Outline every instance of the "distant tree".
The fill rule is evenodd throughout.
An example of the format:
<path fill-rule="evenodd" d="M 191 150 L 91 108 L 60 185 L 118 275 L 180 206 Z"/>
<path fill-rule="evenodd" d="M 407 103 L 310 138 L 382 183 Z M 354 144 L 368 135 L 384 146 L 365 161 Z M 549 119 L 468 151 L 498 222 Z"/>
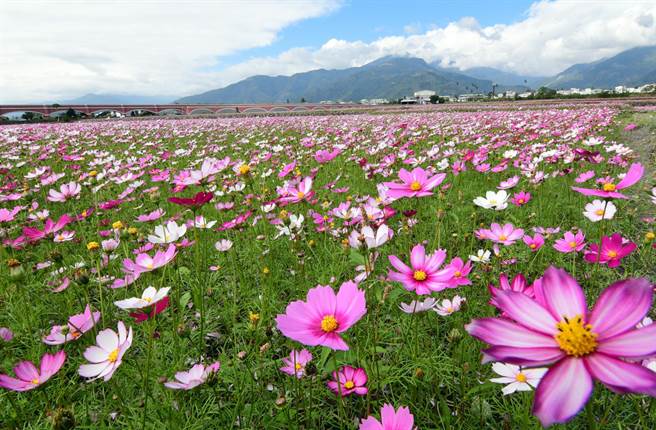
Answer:
<path fill-rule="evenodd" d="M 57 108 L 61 106 L 60 104 L 56 103 L 55 103 L 51 105 L 53 106 L 51 107 Z"/>
<path fill-rule="evenodd" d="M 539 90 L 535 93 L 534 98 L 541 99 L 550 99 L 555 98 L 557 94 L 556 90 L 551 89 L 543 86 L 538 89 Z"/>
<path fill-rule="evenodd" d="M 303 96 L 300 100 L 300 103 L 306 103 L 306 100 Z"/>
<path fill-rule="evenodd" d="M 35 119 L 35 114 L 32 112 L 24 112 L 22 116 L 22 119 L 29 122 Z"/>
<path fill-rule="evenodd" d="M 73 119 L 77 118 L 77 114 L 75 110 L 71 108 L 70 108 L 66 111 L 65 116 L 65 118 L 71 120 L 69 119 Z"/>
<path fill-rule="evenodd" d="M 436 95 L 431 95 L 429 99 L 430 103 L 433 104 L 439 103 L 440 97 Z"/>
<path fill-rule="evenodd" d="M 286 99 L 286 104 L 290 104 L 290 100 L 288 99 Z"/>

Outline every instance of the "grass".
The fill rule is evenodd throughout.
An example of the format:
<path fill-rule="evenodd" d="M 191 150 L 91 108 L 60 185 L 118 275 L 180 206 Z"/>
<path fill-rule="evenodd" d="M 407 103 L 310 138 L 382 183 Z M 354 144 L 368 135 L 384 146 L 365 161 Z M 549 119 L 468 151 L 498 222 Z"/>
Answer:
<path fill-rule="evenodd" d="M 586 291 L 589 304 L 610 282 L 627 277 L 647 276 L 654 280 L 654 250 L 642 240 L 649 227 L 639 219 L 649 208 L 644 187 L 631 188 L 634 200 L 617 202 L 618 214 L 605 228 L 582 217 L 583 205 L 591 200 L 570 190 L 578 173 L 591 169 L 602 175 L 626 171 L 610 164 L 566 163 L 560 158 L 541 164 L 539 170 L 564 173 L 532 185 L 523 176 L 518 187 L 534 195 L 529 204 L 496 212 L 477 208 L 471 201 L 520 171 L 514 166 L 497 174 L 468 170 L 455 176 L 447 168 L 449 189 L 428 198 L 396 201 L 392 206 L 399 213 L 388 221 L 396 236 L 382 247 L 372 275 L 359 286 L 366 291 L 368 314 L 345 334 L 351 350 L 334 354 L 322 347 L 309 348 L 314 356 L 306 377 L 298 381 L 280 372 L 281 359 L 302 346 L 277 332 L 274 319 L 293 300 L 304 299 L 307 290 L 319 284 L 337 286 L 355 276 L 355 267 L 363 256 L 343 244 L 351 229 L 335 219 L 335 235 L 314 231 L 309 209 L 325 214 L 342 201 L 360 202 L 363 196 L 377 196 L 376 184 L 396 180 L 396 173 L 403 165 L 398 159 L 391 168 L 364 172 L 359 160 L 375 166 L 387 155 L 402 155 L 404 145 L 423 158 L 436 145 L 440 156 L 420 162 L 425 168 L 446 157 L 451 163 L 483 145 L 489 146 L 492 166 L 506 149 L 544 144 L 544 150 L 580 146 L 580 141 L 561 136 L 579 125 L 586 134 L 626 142 L 623 124 L 639 120 L 639 129 L 655 126 L 654 116 L 598 107 L 510 112 L 425 113 L 398 115 L 201 120 L 96 122 L 0 128 L 0 158 L 7 169 L 2 185 L 13 183 L 25 193 L 19 201 L 2 203 L 6 208 L 38 202 L 55 220 L 64 213 L 73 214 L 118 197 L 136 178 L 120 183 L 110 180 L 131 172 L 146 182 L 115 210 L 97 210 L 88 218 L 65 229 L 76 230 L 74 241 L 57 244 L 48 239 L 20 250 L 2 247 L 0 275 L 0 326 L 12 328 L 14 340 L 0 344 L 0 370 L 6 373 L 20 360 L 38 361 L 43 354 L 63 348 L 69 357 L 60 372 L 40 388 L 24 393 L 0 391 L 0 427 L 13 428 L 144 428 L 223 429 L 356 428 L 358 420 L 370 414 L 378 416 L 383 403 L 409 407 L 419 428 L 468 429 L 541 428 L 530 412 L 533 391 L 503 396 L 489 365 L 479 364 L 482 344 L 465 333 L 463 326 L 473 318 L 494 315 L 486 285 L 498 282 L 500 272 L 522 273 L 532 282 L 551 264 L 573 271 Z M 475 238 L 472 232 L 493 222 L 510 222 L 528 231 L 535 226 L 583 229 L 590 241 L 616 230 L 640 245 L 619 269 L 598 268 L 553 250 L 553 236 L 537 254 L 518 242 L 488 264 L 474 264 L 470 285 L 432 295 L 439 299 L 462 295 L 468 300 L 462 310 L 444 318 L 433 312 L 406 315 L 397 306 L 416 297 L 396 283 L 386 281 L 388 255 L 397 255 L 406 262 L 412 245 L 426 241 L 426 249 L 446 248 L 449 258 L 468 256 L 492 246 Z M 136 216 L 161 208 L 185 221 L 194 215 L 166 201 L 172 194 L 169 183 L 151 181 L 150 169 L 195 169 L 209 156 L 252 164 L 247 179 L 226 168 L 207 188 L 218 195 L 199 212 L 220 224 L 251 208 L 255 213 L 240 227 L 224 231 L 189 229 L 185 237 L 198 243 L 180 250 L 174 261 L 123 289 L 108 289 L 106 280 L 120 275 L 121 260 L 129 257 L 158 223 L 136 224 Z M 134 328 L 134 342 L 110 382 L 85 382 L 77 373 L 85 347 L 95 343 L 93 331 L 58 348 L 40 342 L 53 324 L 63 324 L 70 315 L 81 312 L 87 302 L 104 314 L 96 329 L 114 328 L 120 319 Z M 654 400 L 639 395 L 616 396 L 599 385 L 585 411 L 562 428 L 649 428 L 656 420 Z M 296 160 L 303 177 L 318 169 L 314 185 L 318 200 L 278 208 L 272 213 L 305 214 L 304 227 L 294 240 L 285 236 L 274 238 L 278 230 L 267 222 L 260 206 L 274 198 L 281 165 Z M 171 305 L 155 319 L 139 325 L 111 302 L 140 294 L 147 285 L 171 287 Z M 336 398 L 325 386 L 335 362 L 367 369 L 369 396 L 344 398 L 342 414 Z M 222 363 L 217 378 L 191 391 L 171 391 L 161 382 L 201 361 Z M 124 224 L 117 256 L 106 268 L 100 266 L 100 254 L 85 247 L 118 220 Z M 71 180 L 84 184 L 80 199 L 59 203 L 47 202 L 47 191 Z M 40 165 L 67 175 L 54 185 L 37 188 L 38 180 L 23 177 Z M 344 145 L 344 152 L 330 163 L 319 164 L 311 156 L 319 149 L 330 149 L 336 144 Z M 14 239 L 28 222 L 26 208 L 11 222 L 1 225 L 6 236 Z M 52 271 L 60 268 L 72 281 L 62 293 L 51 293 Z M 25 272 L 19 277 L 11 276 L 6 260 L 16 258 Z M 213 244 L 221 238 L 235 242 L 227 253 L 216 252 Z M 350 188 L 342 195 L 323 188 L 338 177 L 337 186 Z M 217 202 L 235 202 L 232 211 L 218 211 L 212 206 Z M 416 225 L 410 226 L 403 211 L 416 210 Z M 79 178 L 92 170 L 104 173 L 104 177 Z M 242 191 L 227 192 L 239 181 L 245 185 Z M 301 144 L 308 136 L 316 144 L 310 149 Z M 202 188 L 194 186 L 180 194 L 189 196 Z M 48 261 L 53 265 L 37 271 L 36 264 Z M 653 187 L 654 177 L 645 177 L 642 183 Z M 501 262 L 512 257 L 517 263 L 505 267 Z M 269 160 L 259 157 L 268 151 L 274 154 Z M 80 156 L 65 161 L 63 154 Z"/>

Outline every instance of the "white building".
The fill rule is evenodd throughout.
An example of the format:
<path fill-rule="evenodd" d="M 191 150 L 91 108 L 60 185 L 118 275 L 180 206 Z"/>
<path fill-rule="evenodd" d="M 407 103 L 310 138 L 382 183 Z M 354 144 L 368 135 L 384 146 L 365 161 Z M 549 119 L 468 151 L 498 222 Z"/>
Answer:
<path fill-rule="evenodd" d="M 421 90 L 414 93 L 414 97 L 417 101 L 417 102 L 421 104 L 425 104 L 430 103 L 430 97 L 436 95 L 436 91 L 426 90 Z"/>

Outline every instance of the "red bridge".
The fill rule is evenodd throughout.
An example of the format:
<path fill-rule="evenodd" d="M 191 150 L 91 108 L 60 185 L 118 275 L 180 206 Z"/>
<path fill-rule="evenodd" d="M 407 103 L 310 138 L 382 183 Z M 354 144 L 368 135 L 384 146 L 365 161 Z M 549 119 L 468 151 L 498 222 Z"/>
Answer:
<path fill-rule="evenodd" d="M 354 104 L 321 104 L 303 103 L 301 104 L 166 104 L 120 105 L 116 104 L 98 105 L 81 105 L 77 104 L 67 105 L 0 105 L 0 115 L 6 115 L 14 113 L 29 112 L 46 116 L 55 116 L 63 114 L 71 108 L 78 113 L 90 116 L 108 112 L 115 112 L 128 116 L 134 113 L 169 114 L 189 115 L 243 113 L 268 113 L 301 112 L 319 110 L 351 109 L 359 106 Z"/>

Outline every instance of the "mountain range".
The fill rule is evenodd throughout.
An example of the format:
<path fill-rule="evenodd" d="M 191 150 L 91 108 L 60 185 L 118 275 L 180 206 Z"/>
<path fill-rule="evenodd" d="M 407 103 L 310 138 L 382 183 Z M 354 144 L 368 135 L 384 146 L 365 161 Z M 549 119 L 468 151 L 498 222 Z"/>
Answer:
<path fill-rule="evenodd" d="M 583 88 L 589 87 L 611 89 L 618 85 L 635 86 L 656 82 L 656 46 L 644 46 L 630 49 L 611 57 L 588 63 L 576 64 L 551 77 L 528 76 L 488 67 L 476 67 L 463 70 L 449 67 L 441 67 L 438 62 L 428 63 L 422 59 L 405 56 L 387 56 L 359 67 L 332 70 L 320 69 L 287 76 L 275 76 L 255 75 L 225 87 L 177 99 L 176 103 L 253 103 L 318 102 L 323 100 L 344 101 L 356 101 L 363 99 L 384 98 L 392 100 L 410 96 L 417 90 L 432 90 L 441 95 L 456 95 L 468 93 L 490 93 L 494 84 L 496 93 L 508 90 L 523 91 L 544 86 L 554 89 Z M 138 103 L 169 103 L 174 97 L 131 96 L 127 95 L 88 94 L 82 97 L 64 102 L 84 104 L 115 103 L 129 104 Z"/>

